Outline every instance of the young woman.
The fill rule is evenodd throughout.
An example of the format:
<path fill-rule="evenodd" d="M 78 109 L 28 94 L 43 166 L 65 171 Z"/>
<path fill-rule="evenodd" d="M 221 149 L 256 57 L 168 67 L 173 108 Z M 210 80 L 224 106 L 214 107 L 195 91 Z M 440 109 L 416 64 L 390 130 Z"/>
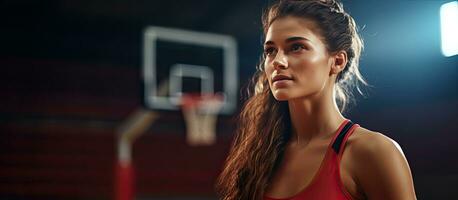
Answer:
<path fill-rule="evenodd" d="M 265 40 L 263 59 L 253 80 L 255 93 L 248 99 L 241 112 L 238 130 L 223 171 L 218 180 L 217 190 L 223 199 L 231 200 L 235 199 L 252 200 L 298 199 L 339 200 L 347 199 L 394 200 L 403 200 L 416 199 L 411 173 L 403 152 L 396 142 L 380 133 L 363 128 L 347 119 L 341 114 L 351 98 L 351 90 L 354 86 L 359 90 L 358 84 L 366 84 L 358 69 L 358 62 L 362 47 L 362 42 L 357 32 L 353 18 L 343 10 L 342 4 L 333 0 L 282 0 L 271 6 L 263 18 Z"/>

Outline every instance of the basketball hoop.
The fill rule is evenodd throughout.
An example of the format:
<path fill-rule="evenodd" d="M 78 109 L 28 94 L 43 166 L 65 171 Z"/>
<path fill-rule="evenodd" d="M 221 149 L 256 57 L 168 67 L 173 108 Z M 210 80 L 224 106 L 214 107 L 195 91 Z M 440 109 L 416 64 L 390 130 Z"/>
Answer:
<path fill-rule="evenodd" d="M 224 96 L 221 94 L 210 94 L 190 93 L 188 94 L 183 94 L 181 103 L 183 115 L 186 122 L 187 135 L 186 135 L 187 143 L 192 146 L 207 145 L 213 145 L 216 141 L 216 126 L 217 116 L 223 104 L 224 100 Z"/>

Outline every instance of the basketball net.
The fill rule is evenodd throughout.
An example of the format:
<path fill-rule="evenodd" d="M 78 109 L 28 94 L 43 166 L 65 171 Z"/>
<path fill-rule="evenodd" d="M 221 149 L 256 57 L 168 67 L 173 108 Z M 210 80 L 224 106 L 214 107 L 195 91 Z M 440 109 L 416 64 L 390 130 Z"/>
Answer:
<path fill-rule="evenodd" d="M 215 144 L 216 140 L 216 125 L 218 114 L 223 104 L 223 96 L 220 94 L 184 94 L 182 97 L 182 110 L 184 118 L 186 122 L 186 127 L 187 131 L 186 138 L 188 144 L 192 146 L 196 146 L 211 145 Z"/>

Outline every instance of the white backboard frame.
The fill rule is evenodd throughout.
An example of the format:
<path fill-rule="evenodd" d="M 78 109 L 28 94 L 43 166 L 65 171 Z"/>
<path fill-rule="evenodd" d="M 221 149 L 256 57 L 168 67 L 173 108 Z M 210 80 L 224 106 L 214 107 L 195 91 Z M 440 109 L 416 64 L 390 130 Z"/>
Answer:
<path fill-rule="evenodd" d="M 156 43 L 158 39 L 169 42 L 197 45 L 207 47 L 213 47 L 222 48 L 223 52 L 223 90 L 222 92 L 225 98 L 220 113 L 225 114 L 230 114 L 234 112 L 237 105 L 238 83 L 237 46 L 236 42 L 231 36 L 216 34 L 198 32 L 185 30 L 166 28 L 153 26 L 149 26 L 144 30 L 143 57 L 143 67 L 142 76 L 144 84 L 144 101 L 146 106 L 153 109 L 168 110 L 180 110 L 179 100 L 172 96 L 162 96 L 158 95 L 158 89 L 156 73 Z"/>

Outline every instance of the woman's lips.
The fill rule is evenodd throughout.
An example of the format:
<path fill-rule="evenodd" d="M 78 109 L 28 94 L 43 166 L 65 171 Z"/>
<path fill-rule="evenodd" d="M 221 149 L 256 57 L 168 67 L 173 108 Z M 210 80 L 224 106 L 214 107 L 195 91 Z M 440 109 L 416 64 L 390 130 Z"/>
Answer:
<path fill-rule="evenodd" d="M 282 87 L 287 86 L 288 83 L 292 81 L 293 80 L 289 80 L 285 79 L 286 80 L 280 80 L 273 82 L 273 85 L 277 87 Z"/>
<path fill-rule="evenodd" d="M 273 76 L 272 80 L 273 82 L 281 80 L 289 80 L 293 79 L 291 77 L 286 75 L 279 74 L 274 76 Z"/>
<path fill-rule="evenodd" d="M 279 87 L 286 86 L 291 80 L 292 82 L 292 78 L 288 76 L 284 75 L 277 75 L 272 78 L 272 82 L 274 86 Z"/>

